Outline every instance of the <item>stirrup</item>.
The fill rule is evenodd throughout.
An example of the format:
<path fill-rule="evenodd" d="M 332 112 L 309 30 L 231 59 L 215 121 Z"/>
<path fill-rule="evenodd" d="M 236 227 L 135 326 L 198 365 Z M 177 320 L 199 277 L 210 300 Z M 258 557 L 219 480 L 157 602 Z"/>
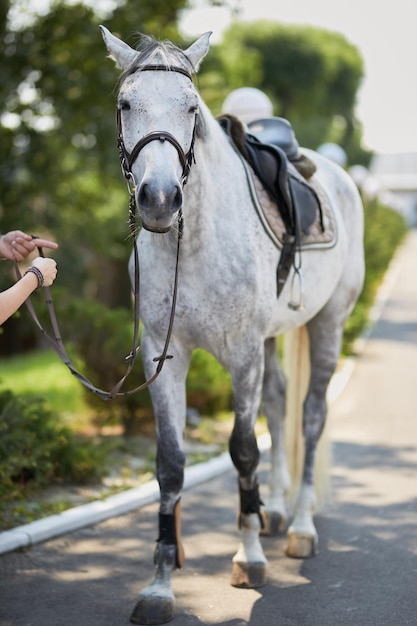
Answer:
<path fill-rule="evenodd" d="M 291 283 L 290 297 L 290 301 L 288 303 L 289 308 L 295 311 L 300 310 L 304 310 L 303 295 L 303 288 L 301 268 L 299 267 L 294 267 L 294 272 Z"/>

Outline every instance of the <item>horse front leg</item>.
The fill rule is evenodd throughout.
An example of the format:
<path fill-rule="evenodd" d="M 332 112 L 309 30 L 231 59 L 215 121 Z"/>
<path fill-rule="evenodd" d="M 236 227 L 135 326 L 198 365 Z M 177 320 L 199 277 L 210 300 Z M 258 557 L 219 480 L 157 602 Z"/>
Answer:
<path fill-rule="evenodd" d="M 266 559 L 260 541 L 260 532 L 264 524 L 257 478 L 257 469 L 260 455 L 255 435 L 254 428 L 259 406 L 263 371 L 262 354 L 257 355 L 251 354 L 251 363 L 244 367 L 240 366 L 238 370 L 232 373 L 234 393 L 235 423 L 229 442 L 230 455 L 239 475 L 238 481 L 240 498 L 240 510 L 238 518 L 238 523 L 241 534 L 241 540 L 237 552 L 232 559 L 233 565 L 231 584 L 236 587 L 247 588 L 256 588 L 265 584 L 266 576 Z"/>
<path fill-rule="evenodd" d="M 151 385 L 150 389 L 156 422 L 157 446 L 157 477 L 160 489 L 159 530 L 154 556 L 154 576 L 150 584 L 140 592 L 138 601 L 129 620 L 136 624 L 161 624 L 169 621 L 174 617 L 175 599 L 171 583 L 172 572 L 183 565 L 184 555 L 180 532 L 180 499 L 184 476 L 185 456 L 183 450 L 183 437 L 186 411 L 185 380 L 189 359 L 187 355 L 182 358 L 176 351 L 174 360 L 166 364 L 158 379 Z M 156 354 L 155 350 L 149 349 L 145 341 L 144 354 Z M 146 368 L 148 377 L 156 365 Z"/>

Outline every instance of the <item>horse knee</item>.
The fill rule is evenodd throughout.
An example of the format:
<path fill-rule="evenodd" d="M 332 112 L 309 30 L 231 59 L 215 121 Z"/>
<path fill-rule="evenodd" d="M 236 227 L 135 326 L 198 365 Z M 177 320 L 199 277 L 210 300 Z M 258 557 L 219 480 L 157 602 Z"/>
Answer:
<path fill-rule="evenodd" d="M 260 455 L 255 435 L 253 431 L 248 435 L 244 436 L 235 428 L 233 431 L 229 441 L 229 449 L 232 460 L 241 478 L 252 477 L 256 471 L 259 461 Z"/>
<path fill-rule="evenodd" d="M 185 455 L 183 451 L 179 448 L 172 448 L 168 451 L 158 446 L 157 457 L 157 477 L 161 491 L 161 503 L 164 507 L 165 497 L 170 494 L 174 494 L 176 500 L 182 488 L 184 477 Z"/>

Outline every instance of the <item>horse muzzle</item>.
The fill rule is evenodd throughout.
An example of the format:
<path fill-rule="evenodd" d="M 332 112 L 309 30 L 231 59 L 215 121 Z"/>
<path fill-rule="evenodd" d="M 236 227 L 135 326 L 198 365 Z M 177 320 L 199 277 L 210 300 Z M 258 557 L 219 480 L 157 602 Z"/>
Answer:
<path fill-rule="evenodd" d="M 183 193 L 181 184 L 178 182 L 165 186 L 155 185 L 150 181 L 142 181 L 137 193 L 136 200 L 139 214 L 144 228 L 149 231 L 157 233 L 163 233 L 168 232 L 171 228 L 178 211 L 182 208 L 183 200 Z"/>

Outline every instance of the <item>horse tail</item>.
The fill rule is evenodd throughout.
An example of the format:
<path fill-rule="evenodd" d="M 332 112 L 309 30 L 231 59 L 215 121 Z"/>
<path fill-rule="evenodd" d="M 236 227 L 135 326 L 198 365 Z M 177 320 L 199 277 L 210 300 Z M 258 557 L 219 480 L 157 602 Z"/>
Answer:
<path fill-rule="evenodd" d="M 310 376 L 309 339 L 306 326 L 301 326 L 285 334 L 283 345 L 283 366 L 287 381 L 286 400 L 286 444 L 291 483 L 290 499 L 293 500 L 298 492 L 302 476 L 304 457 L 303 422 L 303 404 L 308 389 Z M 315 487 L 319 502 L 323 501 L 327 496 L 330 487 L 330 449 L 326 426 L 317 447 L 315 470 Z"/>

